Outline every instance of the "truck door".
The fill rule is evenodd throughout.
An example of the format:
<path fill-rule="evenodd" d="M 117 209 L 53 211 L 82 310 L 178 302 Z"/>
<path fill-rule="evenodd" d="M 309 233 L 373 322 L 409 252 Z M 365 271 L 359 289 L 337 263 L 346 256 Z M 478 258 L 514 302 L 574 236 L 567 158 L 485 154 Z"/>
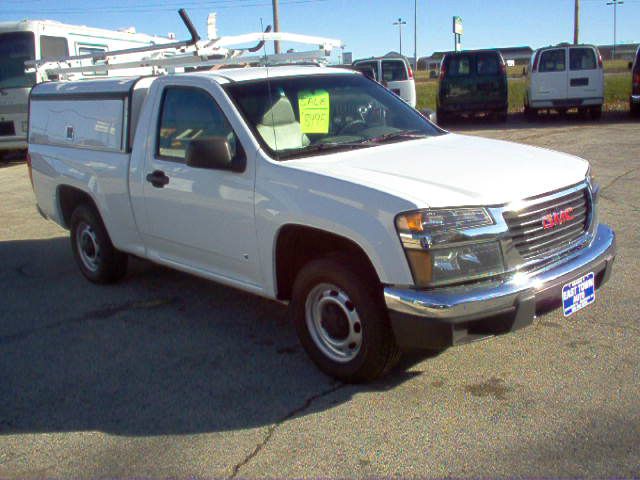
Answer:
<path fill-rule="evenodd" d="M 177 266 L 182 266 L 228 283 L 239 283 L 248 287 L 256 287 L 260 285 L 254 212 L 254 163 L 248 160 L 243 171 L 191 167 L 186 164 L 186 151 L 190 142 L 211 137 L 222 137 L 227 140 L 234 162 L 241 162 L 246 153 L 236 132 L 214 97 L 222 98 L 222 93 L 190 84 L 188 79 L 183 79 L 184 85 L 166 85 L 161 93 L 161 100 L 156 108 L 157 125 L 147 147 L 143 177 L 143 192 L 146 221 L 139 225 L 150 257 Z"/>
<path fill-rule="evenodd" d="M 568 93 L 568 98 L 573 99 L 599 99 L 603 98 L 603 70 L 600 66 L 596 57 L 596 53 L 593 47 L 569 47 L 569 54 Z"/>
<path fill-rule="evenodd" d="M 567 57 L 566 48 L 559 48 L 551 49 L 541 52 L 538 64 L 537 72 L 533 72 L 531 76 L 531 101 L 535 102 L 542 101 L 546 102 L 551 101 L 565 102 L 567 98 Z"/>

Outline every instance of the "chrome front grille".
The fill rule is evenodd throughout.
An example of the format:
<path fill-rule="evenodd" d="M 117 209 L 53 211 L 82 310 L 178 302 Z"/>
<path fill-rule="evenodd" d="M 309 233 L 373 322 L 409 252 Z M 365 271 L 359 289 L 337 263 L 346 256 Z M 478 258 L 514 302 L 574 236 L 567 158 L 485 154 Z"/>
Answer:
<path fill-rule="evenodd" d="M 588 231 L 591 214 L 590 196 L 586 187 L 548 200 L 541 198 L 539 202 L 534 201 L 528 202 L 526 207 L 519 210 L 502 212 L 504 219 L 509 229 L 509 236 L 512 240 L 514 246 L 523 259 L 528 260 L 536 258 L 568 248 L 583 236 Z M 545 219 L 559 219 L 554 226 L 545 228 Z M 561 212 L 565 212 L 569 209 L 571 219 L 560 217 Z"/>

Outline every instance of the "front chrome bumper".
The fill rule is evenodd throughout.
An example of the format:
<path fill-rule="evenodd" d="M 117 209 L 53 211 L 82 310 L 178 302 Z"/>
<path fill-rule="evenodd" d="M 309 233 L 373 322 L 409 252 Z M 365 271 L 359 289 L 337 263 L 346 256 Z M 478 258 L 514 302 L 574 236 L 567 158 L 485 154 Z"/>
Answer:
<path fill-rule="evenodd" d="M 596 277 L 596 288 L 608 281 L 615 256 L 615 233 L 607 225 L 598 225 L 594 237 L 588 245 L 567 257 L 538 271 L 527 273 L 518 273 L 506 279 L 453 287 L 421 290 L 389 286 L 384 289 L 384 296 L 390 315 L 392 325 L 398 344 L 405 348 L 439 348 L 484 336 L 482 329 L 491 330 L 490 321 L 476 322 L 491 317 L 499 317 L 502 323 L 507 317 L 508 330 L 514 330 L 532 323 L 536 313 L 542 306 L 559 302 L 563 285 L 589 272 L 593 272 Z"/>
<path fill-rule="evenodd" d="M 631 102 L 635 104 L 640 104 L 640 95 L 631 95 Z"/>

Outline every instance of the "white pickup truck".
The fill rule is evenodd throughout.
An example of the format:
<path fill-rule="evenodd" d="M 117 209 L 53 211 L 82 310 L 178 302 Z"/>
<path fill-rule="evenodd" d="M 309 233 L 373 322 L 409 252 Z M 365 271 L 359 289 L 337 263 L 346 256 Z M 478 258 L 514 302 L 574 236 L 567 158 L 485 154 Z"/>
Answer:
<path fill-rule="evenodd" d="M 615 232 L 597 221 L 596 204 L 598 191 L 586 160 L 543 149 L 448 133 L 435 126 L 395 95 L 357 72 L 313 66 L 232 69 L 162 76 L 46 83 L 35 86 L 30 98 L 29 167 L 39 210 L 43 215 L 70 230 L 71 248 L 84 277 L 97 283 L 117 281 L 125 275 L 129 254 L 287 303 L 302 345 L 321 370 L 344 381 L 369 381 L 387 372 L 405 349 L 438 349 L 529 325 L 540 310 L 561 306 L 567 316 L 594 302 L 596 290 L 608 280 L 615 254 Z"/>

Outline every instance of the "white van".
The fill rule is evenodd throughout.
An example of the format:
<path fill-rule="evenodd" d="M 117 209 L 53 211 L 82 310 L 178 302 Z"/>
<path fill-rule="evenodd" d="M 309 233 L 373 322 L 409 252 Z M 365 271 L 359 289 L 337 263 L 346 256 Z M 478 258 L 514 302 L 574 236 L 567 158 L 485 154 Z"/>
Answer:
<path fill-rule="evenodd" d="M 416 103 L 416 90 L 413 72 L 411 67 L 404 57 L 378 57 L 366 59 L 356 60 L 353 64 L 354 68 L 366 74 L 363 70 L 373 71 L 373 79 L 377 81 L 399 96 L 415 109 Z"/>
<path fill-rule="evenodd" d="M 25 20 L 14 22 L 0 22 L 0 155 L 8 151 L 26 149 L 28 99 L 31 88 L 36 84 L 46 79 L 35 73 L 26 73 L 24 62 L 36 59 L 63 57 L 71 55 L 84 55 L 171 42 L 169 38 L 157 37 L 125 31 L 116 31 L 66 24 L 49 20 Z M 151 69 L 139 69 L 138 74 L 151 74 Z M 78 74 L 76 78 L 97 75 L 93 74 Z"/>
<path fill-rule="evenodd" d="M 596 46 L 589 45 L 561 45 L 554 47 L 546 47 L 538 50 L 533 54 L 529 71 L 524 106 L 527 118 L 535 118 L 539 110 L 555 110 L 564 114 L 568 109 L 577 108 L 580 114 L 585 115 L 589 112 L 594 119 L 600 118 L 604 101 L 604 72 L 602 58 Z"/>

